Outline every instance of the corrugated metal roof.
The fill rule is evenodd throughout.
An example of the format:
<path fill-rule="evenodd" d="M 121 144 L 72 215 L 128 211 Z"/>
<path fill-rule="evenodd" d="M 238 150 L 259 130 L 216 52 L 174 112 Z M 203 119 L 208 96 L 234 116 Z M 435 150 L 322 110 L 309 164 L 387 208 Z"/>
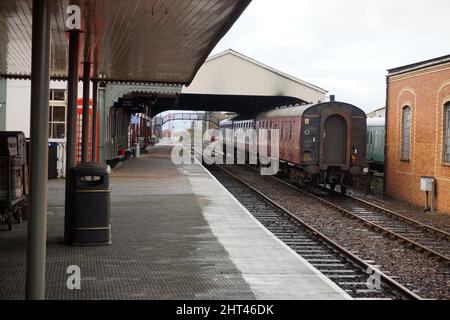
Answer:
<path fill-rule="evenodd" d="M 306 111 L 311 111 L 315 113 L 321 113 L 321 110 L 330 106 L 337 107 L 344 107 L 353 109 L 352 114 L 358 116 L 365 116 L 364 111 L 357 107 L 353 105 L 342 102 L 334 101 L 332 102 L 326 102 L 315 104 L 311 104 L 299 105 L 284 107 L 270 111 L 262 113 L 258 116 L 258 119 L 275 118 L 299 117 L 304 115 Z M 314 108 L 314 110 L 308 110 Z"/>
<path fill-rule="evenodd" d="M 316 104 L 308 104 L 304 105 L 299 105 L 277 109 L 267 112 L 263 113 L 258 116 L 258 119 L 269 118 L 279 118 L 294 117 L 298 117 L 302 116 L 305 111 Z"/>
<path fill-rule="evenodd" d="M 252 0 L 173 0 L 169 1 L 155 0 L 54 0 L 51 15 L 52 42 L 51 53 L 51 77 L 64 79 L 67 75 L 68 44 L 65 29 L 66 11 L 69 4 L 80 6 L 82 14 L 82 28 L 84 32 L 81 37 L 80 56 L 83 61 L 93 62 L 92 78 L 96 79 L 122 81 L 176 83 L 189 83 L 216 44 L 231 27 Z M 31 67 L 32 0 L 0 0 L 0 76 L 17 77 L 30 77 Z"/>

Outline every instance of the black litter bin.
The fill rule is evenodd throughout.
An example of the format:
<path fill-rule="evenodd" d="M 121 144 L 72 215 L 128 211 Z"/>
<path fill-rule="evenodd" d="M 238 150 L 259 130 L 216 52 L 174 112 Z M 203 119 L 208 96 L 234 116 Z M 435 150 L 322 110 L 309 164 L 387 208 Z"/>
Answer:
<path fill-rule="evenodd" d="M 49 143 L 48 146 L 48 179 L 58 179 L 57 162 L 58 161 L 57 154 L 58 144 L 56 143 Z"/>
<path fill-rule="evenodd" d="M 75 246 L 79 245 L 83 246 L 96 245 L 106 245 L 111 244 L 111 226 L 110 215 L 111 217 L 110 182 L 109 176 L 111 170 L 109 166 L 105 164 L 93 163 L 86 163 L 73 168 L 70 173 L 70 197 L 69 201 L 70 211 L 69 225 L 70 239 L 70 244 Z"/>

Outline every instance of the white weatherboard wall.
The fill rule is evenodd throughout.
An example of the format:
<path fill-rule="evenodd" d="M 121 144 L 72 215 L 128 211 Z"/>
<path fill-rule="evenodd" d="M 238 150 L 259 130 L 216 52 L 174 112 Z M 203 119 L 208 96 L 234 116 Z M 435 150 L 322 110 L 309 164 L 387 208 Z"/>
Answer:
<path fill-rule="evenodd" d="M 7 80 L 6 91 L 6 131 L 23 131 L 26 137 L 29 137 L 30 129 L 31 103 L 31 81 L 27 80 Z M 67 82 L 63 81 L 50 81 L 50 89 L 67 89 Z M 82 82 L 80 82 L 78 88 L 78 97 L 82 98 Z M 91 98 L 92 96 L 92 83 L 91 85 Z"/>
<path fill-rule="evenodd" d="M 30 129 L 30 114 L 31 92 L 31 81 L 25 80 L 7 80 L 6 119 L 6 131 L 23 131 L 26 137 L 29 137 Z"/>
<path fill-rule="evenodd" d="M 0 131 L 5 131 L 6 121 L 6 83 L 7 85 L 6 79 L 0 79 Z"/>
<path fill-rule="evenodd" d="M 232 50 L 228 50 L 224 52 L 209 58 L 200 69 L 193 81 L 189 87 L 183 87 L 183 93 L 218 94 L 241 95 L 285 96 L 296 97 L 304 100 L 308 102 L 316 103 L 320 101 L 325 101 L 327 91 L 316 86 L 274 69 L 259 62 L 238 53 Z"/>

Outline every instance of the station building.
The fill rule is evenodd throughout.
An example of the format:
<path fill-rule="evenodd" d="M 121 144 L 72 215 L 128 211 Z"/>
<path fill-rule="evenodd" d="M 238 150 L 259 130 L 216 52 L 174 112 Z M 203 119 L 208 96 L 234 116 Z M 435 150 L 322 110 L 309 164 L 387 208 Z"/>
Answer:
<path fill-rule="evenodd" d="M 450 69 L 450 55 L 441 57 L 389 70 L 387 78 L 387 97 L 386 190 L 388 195 L 419 205 L 424 205 L 425 196 L 420 186 L 421 177 L 432 177 L 435 183 L 436 210 L 443 212 L 450 212 Z"/>

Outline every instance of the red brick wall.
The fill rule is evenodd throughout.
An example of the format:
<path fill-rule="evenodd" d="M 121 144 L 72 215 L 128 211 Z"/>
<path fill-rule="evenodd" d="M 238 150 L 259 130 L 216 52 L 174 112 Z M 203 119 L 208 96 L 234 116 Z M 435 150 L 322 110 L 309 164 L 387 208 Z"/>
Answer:
<path fill-rule="evenodd" d="M 386 168 L 387 173 L 386 190 L 388 195 L 420 205 L 424 204 L 425 195 L 420 189 L 420 176 L 434 176 L 437 182 L 436 203 L 437 210 L 450 213 L 450 164 L 443 163 L 443 156 L 444 104 L 450 101 L 450 63 L 417 71 L 395 76 L 388 76 L 388 108 Z M 402 108 L 407 105 L 412 108 L 411 125 L 411 139 L 410 162 L 401 161 Z"/>

